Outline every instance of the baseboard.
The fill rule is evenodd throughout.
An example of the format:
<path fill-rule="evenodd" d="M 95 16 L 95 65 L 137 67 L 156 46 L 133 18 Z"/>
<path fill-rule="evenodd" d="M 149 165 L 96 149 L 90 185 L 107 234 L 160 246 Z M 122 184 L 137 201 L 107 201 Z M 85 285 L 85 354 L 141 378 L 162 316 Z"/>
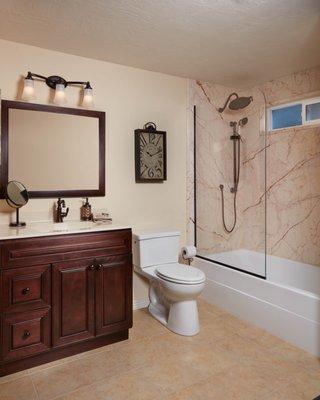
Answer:
<path fill-rule="evenodd" d="M 134 299 L 133 302 L 133 310 L 143 309 L 144 308 L 148 307 L 149 303 L 150 303 L 149 298 L 144 298 L 146 299 Z"/>
<path fill-rule="evenodd" d="M 209 302 L 275 335 L 319 357 L 320 355 L 320 324 L 305 318 L 278 306 L 252 296 L 216 281 L 207 279 L 205 288 L 202 297 Z"/>

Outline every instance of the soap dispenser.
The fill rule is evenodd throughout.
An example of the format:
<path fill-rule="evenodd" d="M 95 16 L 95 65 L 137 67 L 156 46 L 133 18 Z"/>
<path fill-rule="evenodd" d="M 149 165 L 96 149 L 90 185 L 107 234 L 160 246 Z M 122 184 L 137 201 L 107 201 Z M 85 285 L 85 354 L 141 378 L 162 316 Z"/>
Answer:
<path fill-rule="evenodd" d="M 82 221 L 88 221 L 92 219 L 91 205 L 89 204 L 88 197 L 87 198 L 86 196 L 85 201 L 81 207 L 80 212 L 80 217 Z"/>

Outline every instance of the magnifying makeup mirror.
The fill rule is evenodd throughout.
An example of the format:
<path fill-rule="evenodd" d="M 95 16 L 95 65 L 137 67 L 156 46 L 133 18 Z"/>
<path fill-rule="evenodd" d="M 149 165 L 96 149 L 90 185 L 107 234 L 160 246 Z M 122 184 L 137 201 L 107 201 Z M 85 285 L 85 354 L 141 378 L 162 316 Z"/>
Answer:
<path fill-rule="evenodd" d="M 7 183 L 6 194 L 6 201 L 11 207 L 16 209 L 16 222 L 11 222 L 9 226 L 14 227 L 22 227 L 27 224 L 24 222 L 20 222 L 19 217 L 19 209 L 27 203 L 29 199 L 28 191 L 22 183 L 17 181 L 11 181 Z"/>

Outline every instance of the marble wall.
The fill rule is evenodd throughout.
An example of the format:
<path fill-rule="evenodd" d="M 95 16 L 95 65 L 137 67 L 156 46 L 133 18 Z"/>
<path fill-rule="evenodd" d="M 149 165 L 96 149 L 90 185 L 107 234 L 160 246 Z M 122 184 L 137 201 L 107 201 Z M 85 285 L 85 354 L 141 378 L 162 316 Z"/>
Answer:
<path fill-rule="evenodd" d="M 306 70 L 244 91 L 204 82 L 189 81 L 189 96 L 188 125 L 189 129 L 188 194 L 189 219 L 188 224 L 189 243 L 193 241 L 194 234 L 193 185 L 193 105 L 197 107 L 197 144 L 196 148 L 197 166 L 197 243 L 199 253 L 203 255 L 238 249 L 247 249 L 270 254 L 315 265 L 320 265 L 320 126 L 314 126 L 284 129 L 273 133 L 266 133 L 265 124 L 265 109 L 269 106 L 315 96 L 320 94 L 320 67 Z M 225 184 L 226 215 L 227 225 L 232 225 L 233 213 L 233 196 L 229 190 L 233 182 L 233 161 L 230 121 L 237 121 L 244 117 L 248 117 L 248 124 L 241 129 L 241 169 L 237 200 L 238 221 L 235 229 L 230 235 L 224 230 L 221 215 L 221 193 L 218 185 Z M 240 95 L 253 96 L 253 102 L 245 109 L 235 112 L 227 111 L 221 114 L 216 110 L 224 104 L 229 94 L 235 91 Z"/>

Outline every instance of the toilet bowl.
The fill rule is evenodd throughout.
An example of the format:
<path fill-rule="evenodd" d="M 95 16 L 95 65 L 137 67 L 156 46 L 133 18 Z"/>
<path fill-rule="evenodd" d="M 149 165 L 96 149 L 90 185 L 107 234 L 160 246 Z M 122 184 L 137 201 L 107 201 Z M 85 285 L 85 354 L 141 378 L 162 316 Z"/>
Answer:
<path fill-rule="evenodd" d="M 148 279 L 150 284 L 149 289 L 149 293 L 150 303 L 148 308 L 151 315 L 169 329 L 174 332 L 181 335 L 191 336 L 199 333 L 199 321 L 197 303 L 197 298 L 204 288 L 205 282 L 205 274 L 200 270 L 193 267 L 178 263 L 178 256 L 180 233 L 176 231 L 160 231 L 137 234 L 133 234 L 133 260 L 135 271 Z"/>

